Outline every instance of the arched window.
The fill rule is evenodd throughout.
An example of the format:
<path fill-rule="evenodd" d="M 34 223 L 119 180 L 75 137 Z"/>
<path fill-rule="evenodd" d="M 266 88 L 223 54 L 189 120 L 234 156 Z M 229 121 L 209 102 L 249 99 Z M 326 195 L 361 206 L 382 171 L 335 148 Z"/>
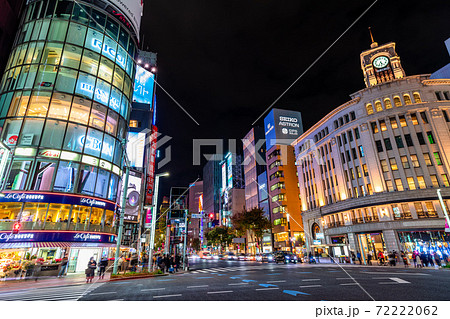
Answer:
<path fill-rule="evenodd" d="M 382 105 L 380 101 L 376 101 L 375 104 L 375 108 L 377 112 L 379 112 L 383 111 Z"/>
<path fill-rule="evenodd" d="M 404 94 L 403 96 L 405 104 L 405 105 L 409 105 L 412 104 L 411 98 L 410 98 L 409 94 Z"/>
<path fill-rule="evenodd" d="M 421 103 L 422 101 L 419 93 L 418 92 L 414 92 L 413 95 L 413 96 L 415 103 Z"/>
<path fill-rule="evenodd" d="M 370 115 L 374 113 L 374 112 L 372 104 L 368 103 L 366 106 L 367 114 Z"/>
<path fill-rule="evenodd" d="M 391 100 L 388 98 L 384 99 L 384 101 L 385 109 L 389 109 L 392 108 Z"/>
<path fill-rule="evenodd" d="M 401 100 L 399 96 L 395 96 L 394 99 L 394 105 L 397 107 L 402 106 Z"/>

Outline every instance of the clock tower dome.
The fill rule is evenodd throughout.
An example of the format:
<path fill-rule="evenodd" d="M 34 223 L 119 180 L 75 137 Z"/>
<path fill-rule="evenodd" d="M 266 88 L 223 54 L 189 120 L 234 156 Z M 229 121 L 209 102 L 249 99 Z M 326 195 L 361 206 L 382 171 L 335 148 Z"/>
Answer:
<path fill-rule="evenodd" d="M 395 50 L 395 43 L 391 42 L 386 44 L 380 45 L 376 42 L 373 39 L 372 33 L 370 32 L 372 43 L 370 49 L 362 52 L 360 56 L 361 62 L 361 67 L 363 71 L 366 87 L 373 86 L 382 83 L 405 77 L 405 73 L 401 65 L 399 57 Z"/>

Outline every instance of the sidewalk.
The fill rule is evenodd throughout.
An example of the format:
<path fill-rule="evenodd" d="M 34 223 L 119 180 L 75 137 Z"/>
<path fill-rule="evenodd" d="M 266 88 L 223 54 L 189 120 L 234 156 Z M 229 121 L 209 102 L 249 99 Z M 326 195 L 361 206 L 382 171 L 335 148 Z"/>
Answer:
<path fill-rule="evenodd" d="M 19 290 L 24 290 L 40 288 L 56 287 L 61 286 L 80 285 L 86 283 L 86 274 L 69 274 L 66 276 L 61 278 L 53 277 L 38 277 L 37 282 L 35 279 L 19 280 L 12 280 L 0 281 L 0 293 L 3 292 Z M 98 279 L 98 276 L 94 276 L 93 283 L 100 283 L 109 281 L 111 273 L 107 272 L 105 275 L 104 279 Z"/>

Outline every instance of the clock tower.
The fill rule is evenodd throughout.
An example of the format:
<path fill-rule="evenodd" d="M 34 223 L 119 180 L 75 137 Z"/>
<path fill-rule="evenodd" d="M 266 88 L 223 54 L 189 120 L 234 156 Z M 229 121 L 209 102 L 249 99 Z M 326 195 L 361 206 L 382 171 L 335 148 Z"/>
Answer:
<path fill-rule="evenodd" d="M 401 65 L 399 57 L 395 50 L 395 43 L 391 42 L 386 44 L 380 45 L 376 42 L 373 39 L 372 33 L 370 32 L 371 39 L 372 41 L 370 49 L 362 52 L 360 56 L 361 62 L 361 67 L 363 71 L 366 87 L 373 86 L 382 83 L 405 77 L 405 73 Z"/>

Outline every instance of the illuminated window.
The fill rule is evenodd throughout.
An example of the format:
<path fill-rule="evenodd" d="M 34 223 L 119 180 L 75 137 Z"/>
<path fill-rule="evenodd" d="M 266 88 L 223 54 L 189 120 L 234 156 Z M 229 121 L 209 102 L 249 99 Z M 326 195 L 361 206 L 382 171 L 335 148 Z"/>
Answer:
<path fill-rule="evenodd" d="M 434 218 L 438 217 L 437 213 L 432 202 L 430 200 L 429 202 L 425 202 L 425 204 L 427 211 L 427 217 Z"/>
<path fill-rule="evenodd" d="M 73 94 L 76 84 L 78 71 L 70 69 L 61 67 L 59 70 L 58 75 L 55 86 L 56 90 L 61 92 L 65 92 L 71 94 Z"/>
<path fill-rule="evenodd" d="M 398 169 L 398 165 L 397 167 L 396 159 L 394 158 L 390 158 L 389 160 L 392 172 L 393 171 L 399 170 Z"/>
<path fill-rule="evenodd" d="M 84 71 L 93 75 L 97 75 L 98 65 L 99 67 L 99 61 L 100 55 L 89 50 L 85 50 L 83 56 L 81 65 L 80 70 Z"/>
<path fill-rule="evenodd" d="M 124 71 L 118 67 L 116 65 L 115 67 L 114 74 L 113 85 L 117 87 L 120 90 L 122 90 L 124 81 Z"/>
<path fill-rule="evenodd" d="M 415 190 L 416 189 L 416 185 L 413 177 L 407 177 L 408 188 L 411 190 Z"/>
<path fill-rule="evenodd" d="M 401 156 L 401 160 L 403 168 L 408 169 L 406 168 L 410 168 L 409 162 L 407 156 Z"/>
<path fill-rule="evenodd" d="M 105 124 L 106 112 L 107 108 L 97 103 L 93 103 L 92 109 L 91 111 L 89 125 L 98 129 L 103 130 Z"/>
<path fill-rule="evenodd" d="M 383 111 L 382 105 L 380 101 L 376 101 L 375 104 L 375 108 L 377 112 L 379 112 Z"/>
<path fill-rule="evenodd" d="M 442 165 L 441 157 L 440 156 L 439 152 L 434 152 L 433 154 L 436 161 L 437 165 Z"/>
<path fill-rule="evenodd" d="M 425 180 L 424 182 L 424 177 L 422 176 L 417 176 L 417 178 L 420 190 L 421 189 L 425 189 L 426 187 Z"/>
<path fill-rule="evenodd" d="M 60 161 L 56 175 L 55 181 L 53 189 L 54 191 L 65 192 L 70 193 L 74 191 L 75 180 L 79 169 L 79 164 L 72 162 Z"/>
<path fill-rule="evenodd" d="M 371 105 L 370 103 L 366 105 L 367 114 L 370 115 L 374 113 L 374 110 L 372 104 Z"/>
<path fill-rule="evenodd" d="M 66 44 L 64 48 L 64 51 L 62 55 L 61 65 L 64 66 L 76 69 L 79 67 L 81 58 L 82 50 L 80 47 L 72 45 Z"/>
<path fill-rule="evenodd" d="M 57 93 L 53 93 L 52 100 L 51 100 L 49 112 L 48 117 L 55 118 L 63 120 L 67 120 L 69 116 L 71 103 L 72 101 L 72 95 Z"/>
<path fill-rule="evenodd" d="M 405 105 L 409 105 L 412 104 L 411 98 L 410 98 L 409 94 L 404 94 L 403 96 L 405 104 Z"/>
<path fill-rule="evenodd" d="M 42 55 L 41 62 L 42 64 L 53 65 L 59 65 L 61 61 L 61 58 L 63 46 L 62 44 L 54 43 L 47 43 L 44 50 Z M 48 69 L 50 71 L 55 71 L 57 70 L 53 67 Z"/>
<path fill-rule="evenodd" d="M 406 127 L 407 125 L 407 123 L 405 118 L 402 114 L 402 116 L 399 116 L 400 124 L 401 127 Z"/>
<path fill-rule="evenodd" d="M 381 120 L 379 121 L 380 125 L 381 131 L 386 131 L 387 129 L 387 128 L 386 124 L 384 120 Z"/>
<path fill-rule="evenodd" d="M 392 99 L 394 99 L 394 105 L 397 107 L 402 106 L 401 100 L 399 96 L 396 96 Z"/>
<path fill-rule="evenodd" d="M 389 192 L 393 192 L 394 190 L 394 188 L 391 180 L 386 180 L 386 187 Z"/>
<path fill-rule="evenodd" d="M 418 125 L 419 123 L 417 117 L 415 113 L 412 113 L 411 116 L 411 118 L 413 125 Z"/>
<path fill-rule="evenodd" d="M 371 125 L 373 133 L 375 134 L 379 132 L 378 126 L 377 126 L 376 122 L 371 122 Z"/>
<path fill-rule="evenodd" d="M 30 91 L 17 91 L 14 96 L 10 107 L 8 113 L 7 117 L 18 116 L 24 116 L 27 109 L 28 102 L 30 98 Z"/>
<path fill-rule="evenodd" d="M 450 187 L 450 186 L 447 174 L 442 174 L 441 176 L 443 180 L 444 186 L 446 187 Z"/>
<path fill-rule="evenodd" d="M 401 179 L 395 179 L 395 183 L 397 190 L 398 191 L 402 191 L 404 190 L 403 185 Z"/>
<path fill-rule="evenodd" d="M 367 176 L 365 177 L 369 176 L 368 171 L 367 165 L 365 164 L 363 164 L 363 168 L 364 176 Z"/>
<path fill-rule="evenodd" d="M 423 153 L 423 154 L 425 161 L 425 162 L 427 166 L 431 166 L 433 165 L 430 157 L 429 153 Z"/>
<path fill-rule="evenodd" d="M 435 141 L 433 135 L 431 131 L 427 132 L 427 137 L 430 144 L 435 144 Z"/>
<path fill-rule="evenodd" d="M 385 109 L 389 109 L 392 108 L 391 100 L 388 98 L 384 99 L 384 101 Z"/>
<path fill-rule="evenodd" d="M 419 164 L 418 158 L 416 154 L 411 154 L 410 157 L 414 168 L 415 167 L 420 167 L 420 162 Z"/>
<path fill-rule="evenodd" d="M 72 104 L 72 107 L 69 120 L 73 122 L 86 125 L 88 123 L 91 105 L 91 102 L 88 100 L 82 99 L 78 97 L 74 97 Z"/>
<path fill-rule="evenodd" d="M 395 117 L 391 117 L 390 119 L 390 123 L 393 130 L 394 129 L 398 128 L 398 124 Z"/>
<path fill-rule="evenodd" d="M 109 109 L 105 129 L 106 132 L 112 135 L 115 135 L 118 123 L 118 114 L 110 110 Z"/>
<path fill-rule="evenodd" d="M 130 120 L 129 127 L 137 128 L 138 126 L 138 121 L 136 120 Z"/>
<path fill-rule="evenodd" d="M 26 146 L 37 146 L 39 143 L 41 136 L 43 128 L 44 121 L 39 119 L 27 119 L 26 121 L 25 119 L 22 129 L 22 131 L 19 138 L 19 145 Z"/>
<path fill-rule="evenodd" d="M 367 188 L 369 195 L 372 195 L 373 193 L 373 189 L 371 184 L 367 184 Z"/>
<path fill-rule="evenodd" d="M 114 66 L 113 62 L 103 57 L 102 56 L 101 60 L 98 73 L 98 77 L 108 82 L 111 82 L 112 78 L 113 70 L 113 66 Z"/>
<path fill-rule="evenodd" d="M 439 188 L 439 183 L 437 177 L 437 175 L 430 175 L 431 180 L 434 188 Z"/>
<path fill-rule="evenodd" d="M 389 172 L 389 167 L 388 169 L 387 161 L 385 160 L 381 160 L 380 162 L 382 169 L 383 172 Z"/>

